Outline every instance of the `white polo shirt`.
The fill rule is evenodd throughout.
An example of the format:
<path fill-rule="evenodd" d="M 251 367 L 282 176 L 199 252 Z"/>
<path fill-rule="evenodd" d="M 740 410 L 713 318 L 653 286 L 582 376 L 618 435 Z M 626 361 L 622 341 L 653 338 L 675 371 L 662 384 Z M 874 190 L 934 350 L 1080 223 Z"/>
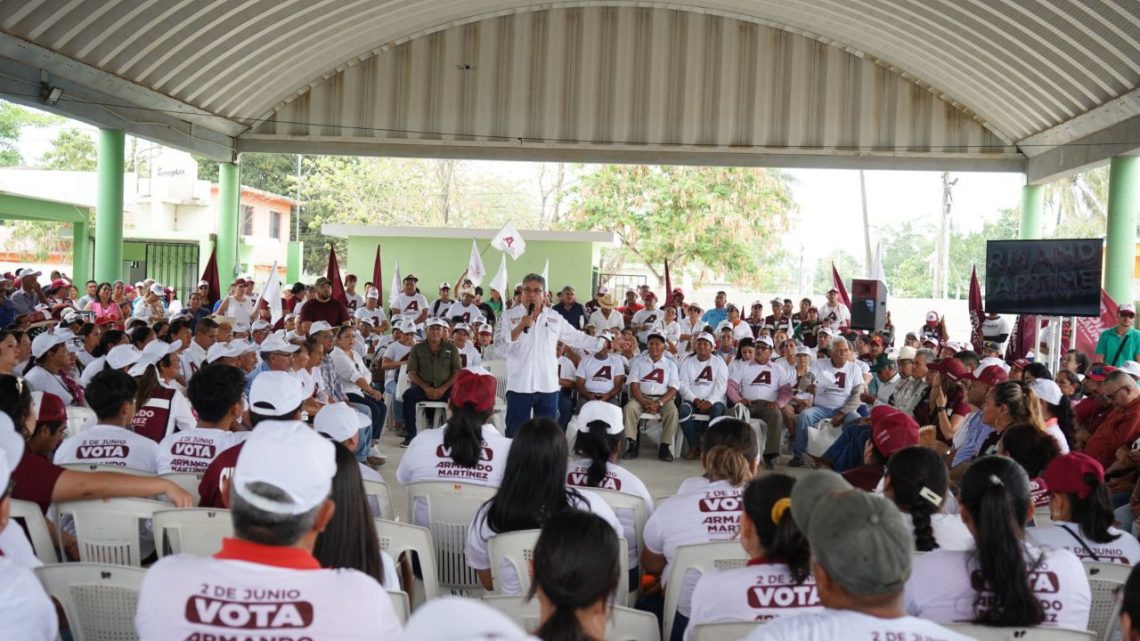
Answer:
<path fill-rule="evenodd" d="M 174 473 L 203 473 L 216 456 L 225 450 L 245 440 L 251 432 L 230 432 L 215 428 L 195 428 L 170 434 L 158 444 L 157 465 L 157 474 Z"/>
<path fill-rule="evenodd" d="M 57 465 L 78 464 L 101 464 L 128 468 L 153 474 L 157 472 L 158 443 L 122 427 L 99 424 L 64 440 L 55 453 L 53 462 Z"/>
<path fill-rule="evenodd" d="M 747 401 L 761 400 L 771 402 L 776 402 L 781 387 L 789 387 L 794 384 L 794 380 L 790 375 L 787 368 L 771 361 L 761 364 L 753 361 L 734 361 L 734 365 L 739 363 L 735 369 L 735 380 L 739 386 L 741 397 Z"/>
<path fill-rule="evenodd" d="M 403 454 L 396 472 L 396 481 L 403 485 L 426 481 L 444 481 L 496 487 L 501 483 L 511 442 L 500 434 L 493 426 L 485 425 L 482 431 L 482 445 L 479 461 L 474 468 L 462 467 L 451 458 L 450 448 L 443 446 L 445 428 L 420 431 Z M 428 526 L 427 504 L 417 500 L 413 508 L 413 520 L 417 525 Z"/>
<path fill-rule="evenodd" d="M 507 373 L 507 390 L 519 393 L 552 393 L 559 390 L 559 369 L 556 355 L 557 343 L 561 342 L 572 348 L 581 348 L 598 351 L 607 343 L 604 339 L 590 336 L 574 328 L 559 314 L 548 308 L 543 309 L 536 323 L 525 332 L 520 334 L 517 340 L 512 340 L 511 334 L 527 311 L 525 305 L 518 305 L 504 312 L 497 339 L 506 347 Z"/>
<path fill-rule="evenodd" d="M 398 341 L 390 344 L 385 350 L 382 358 L 396 362 L 407 363 L 413 345 L 406 345 Z M 396 376 L 399 371 L 398 369 L 385 370 L 385 383 L 391 382 Z"/>
<path fill-rule="evenodd" d="M 846 362 L 838 367 L 834 366 L 830 358 L 815 359 L 811 366 L 811 370 L 816 379 L 815 406 L 830 409 L 837 409 L 843 406 L 854 390 L 863 384 L 862 371 L 857 362 Z"/>
<path fill-rule="evenodd" d="M 1114 527 L 1109 527 L 1109 533 L 1118 537 L 1109 543 L 1099 543 L 1091 541 L 1082 533 L 1078 524 L 1072 522 L 1054 521 L 1052 525 L 1040 528 L 1034 527 L 1026 530 L 1027 537 L 1035 544 L 1044 548 L 1065 549 L 1073 553 L 1084 562 L 1096 562 L 1115 563 L 1133 566 L 1140 562 L 1140 541 L 1135 537 Z"/>
<path fill-rule="evenodd" d="M 615 309 L 611 309 L 609 315 L 605 316 L 602 309 L 600 307 L 590 315 L 588 320 L 588 324 L 594 325 L 598 333 L 607 329 L 612 329 L 619 332 L 624 328 L 624 316 Z"/>
<path fill-rule="evenodd" d="M 684 401 L 692 401 L 699 398 L 713 402 L 725 402 L 726 398 L 728 375 L 728 368 L 723 359 L 712 354 L 707 361 L 701 361 L 695 356 L 685 359 L 680 365 L 680 393 Z"/>
<path fill-rule="evenodd" d="M 696 585 L 691 600 L 691 613 L 685 639 L 690 639 L 693 625 L 726 621 L 754 621 L 766 623 L 784 617 L 823 612 L 814 578 L 810 573 L 802 583 L 797 583 L 786 564 L 762 560 L 758 563 L 725 571 L 715 571 L 702 575 Z"/>
<path fill-rule="evenodd" d="M 890 619 L 880 618 L 852 610 L 841 610 L 825 609 L 821 612 L 785 617 L 757 627 L 744 641 L 832 641 L 838 639 L 853 641 L 919 640 L 924 641 L 975 641 L 971 638 L 929 621 L 911 616 L 906 616 Z"/>
<path fill-rule="evenodd" d="M 653 361 L 647 353 L 641 357 L 635 358 L 630 364 L 628 379 L 630 383 L 637 383 L 642 394 L 656 396 L 664 395 L 670 388 L 679 389 L 680 385 L 678 368 L 675 361 L 663 355 L 658 361 Z"/>
<path fill-rule="evenodd" d="M 208 352 L 192 339 L 187 349 L 182 352 L 181 357 L 181 361 L 186 379 L 188 382 L 190 377 L 195 372 L 203 367 L 205 363 Z"/>
<path fill-rule="evenodd" d="M 637 334 L 638 340 L 642 343 L 646 343 L 649 331 L 660 321 L 663 320 L 665 312 L 661 309 L 655 309 L 651 310 L 643 309 L 634 314 L 631 321 L 631 327 L 637 329 Z M 640 325 L 649 325 L 644 329 L 640 329 Z"/>
<path fill-rule="evenodd" d="M 935 550 L 915 558 L 910 579 L 906 585 L 905 595 L 906 609 L 909 614 L 940 623 L 974 620 L 974 603 L 980 598 L 985 602 L 986 592 L 979 596 L 974 587 L 976 566 L 973 550 L 961 551 Z M 1025 543 L 1027 561 L 1044 555 L 1041 564 L 1031 571 L 1029 580 L 1033 591 L 1044 607 L 1045 616 L 1042 626 L 1069 628 L 1083 630 L 1087 629 L 1091 605 L 1091 590 L 1083 567 L 1075 555 L 1067 550 L 1044 549 Z"/>
<path fill-rule="evenodd" d="M 622 360 L 611 352 L 601 358 L 596 354 L 581 359 L 576 371 L 576 377 L 583 379 L 586 390 L 592 393 L 608 393 L 613 389 L 615 378 L 625 376 L 625 366 Z"/>
<path fill-rule="evenodd" d="M 58 618 L 55 607 L 33 572 L 9 559 L 0 557 L 0 638 L 16 641 L 55 641 L 58 633 Z M 20 529 L 18 525 L 10 523 L 8 529 Z"/>
<path fill-rule="evenodd" d="M 354 318 L 359 319 L 371 319 L 377 328 L 381 323 L 386 321 L 387 317 L 383 309 L 378 306 L 374 309 L 369 309 L 365 306 L 362 306 L 353 313 Z"/>
<path fill-rule="evenodd" d="M 646 486 L 632 471 L 611 462 L 607 462 L 606 472 L 598 487 L 602 489 L 615 491 L 641 498 L 645 506 L 646 517 L 652 514 L 654 509 L 654 501 Z M 614 511 L 621 525 L 628 545 L 629 568 L 639 567 L 639 558 L 638 547 L 640 543 L 640 537 L 636 527 L 636 515 L 631 509 L 619 509 Z M 568 466 L 567 485 L 578 487 L 587 487 L 588 470 L 592 461 L 583 458 L 570 461 Z"/>

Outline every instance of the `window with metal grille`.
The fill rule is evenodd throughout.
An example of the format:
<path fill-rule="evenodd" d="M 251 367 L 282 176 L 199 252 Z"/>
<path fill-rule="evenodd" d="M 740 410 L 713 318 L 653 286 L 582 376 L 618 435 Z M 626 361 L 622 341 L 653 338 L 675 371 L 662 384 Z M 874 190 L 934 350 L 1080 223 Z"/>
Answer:
<path fill-rule="evenodd" d="M 281 235 L 282 227 L 281 223 L 283 215 L 280 212 L 270 211 L 270 237 L 281 240 Z"/>
<path fill-rule="evenodd" d="M 249 236 L 253 235 L 253 229 L 254 207 L 246 205 L 242 207 L 242 235 Z"/>

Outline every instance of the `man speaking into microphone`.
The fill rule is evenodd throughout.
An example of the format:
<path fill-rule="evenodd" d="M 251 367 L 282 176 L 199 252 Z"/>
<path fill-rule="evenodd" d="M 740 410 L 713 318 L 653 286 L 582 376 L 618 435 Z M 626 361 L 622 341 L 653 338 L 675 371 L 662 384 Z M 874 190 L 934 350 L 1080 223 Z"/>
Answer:
<path fill-rule="evenodd" d="M 560 341 L 570 347 L 599 351 L 611 342 L 603 338 L 590 336 L 574 328 L 560 315 L 545 306 L 546 282 L 542 275 L 531 273 L 523 278 L 521 304 L 503 312 L 499 330 L 500 340 L 506 348 L 507 376 L 507 390 L 506 437 L 513 437 L 519 426 L 534 415 L 555 418 L 557 413 L 559 384 L 557 346 Z M 619 338 L 612 341 L 612 347 L 616 349 L 626 347 L 627 339 Z"/>

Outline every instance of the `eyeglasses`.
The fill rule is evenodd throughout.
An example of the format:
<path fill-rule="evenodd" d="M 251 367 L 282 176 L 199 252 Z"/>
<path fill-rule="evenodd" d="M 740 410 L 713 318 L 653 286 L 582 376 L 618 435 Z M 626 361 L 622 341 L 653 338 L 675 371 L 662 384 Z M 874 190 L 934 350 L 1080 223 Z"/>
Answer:
<path fill-rule="evenodd" d="M 540 294 L 545 291 L 541 288 L 534 288 L 528 287 L 523 289 L 524 293 L 536 294 Z"/>

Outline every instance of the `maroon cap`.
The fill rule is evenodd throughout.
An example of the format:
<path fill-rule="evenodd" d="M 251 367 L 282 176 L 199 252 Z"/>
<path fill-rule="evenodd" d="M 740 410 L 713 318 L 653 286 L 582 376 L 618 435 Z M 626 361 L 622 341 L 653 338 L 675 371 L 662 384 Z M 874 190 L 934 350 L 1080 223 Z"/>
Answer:
<path fill-rule="evenodd" d="M 908 415 L 900 411 L 888 413 L 877 421 L 872 416 L 872 436 L 875 446 L 882 455 L 888 457 L 905 448 L 918 445 L 920 441 L 919 427 L 916 421 Z"/>
<path fill-rule="evenodd" d="M 1104 484 L 1104 470 L 1101 464 L 1095 459 L 1083 453 L 1072 452 L 1067 454 L 1056 457 L 1049 462 L 1043 474 L 1044 479 L 1049 490 L 1055 493 L 1069 493 L 1078 495 L 1082 499 L 1086 499 L 1092 492 L 1094 488 L 1086 479 L 1086 475 L 1092 475 L 1098 483 Z"/>
<path fill-rule="evenodd" d="M 1024 358 L 1014 359 L 1010 364 L 1011 366 L 1023 370 L 1027 368 L 1031 362 Z"/>
<path fill-rule="evenodd" d="M 899 413 L 902 411 L 890 405 L 880 405 L 878 406 L 874 406 L 870 411 L 870 419 L 873 424 L 892 414 Z"/>
<path fill-rule="evenodd" d="M 468 369 L 462 369 L 458 373 L 450 391 L 450 404 L 459 409 L 470 403 L 475 411 L 480 412 L 491 411 L 494 407 L 496 395 L 497 381 L 496 377 L 488 372 L 482 373 Z"/>
<path fill-rule="evenodd" d="M 983 383 L 987 386 L 992 387 L 1009 380 L 1007 372 L 999 365 L 992 365 L 985 368 L 976 375 L 971 374 L 967 378 Z"/>
<path fill-rule="evenodd" d="M 930 366 L 930 369 L 939 372 L 954 381 L 962 380 L 970 376 L 970 372 L 961 361 L 955 358 L 946 358 Z"/>
<path fill-rule="evenodd" d="M 1098 364 L 1087 369 L 1085 376 L 1095 382 L 1104 382 L 1111 373 L 1117 370 L 1117 368 L 1108 365 Z"/>
<path fill-rule="evenodd" d="M 37 418 L 37 423 L 48 423 L 65 422 L 67 419 L 67 414 L 65 406 L 61 398 L 52 393 L 44 392 L 39 404 L 39 408 Z"/>

